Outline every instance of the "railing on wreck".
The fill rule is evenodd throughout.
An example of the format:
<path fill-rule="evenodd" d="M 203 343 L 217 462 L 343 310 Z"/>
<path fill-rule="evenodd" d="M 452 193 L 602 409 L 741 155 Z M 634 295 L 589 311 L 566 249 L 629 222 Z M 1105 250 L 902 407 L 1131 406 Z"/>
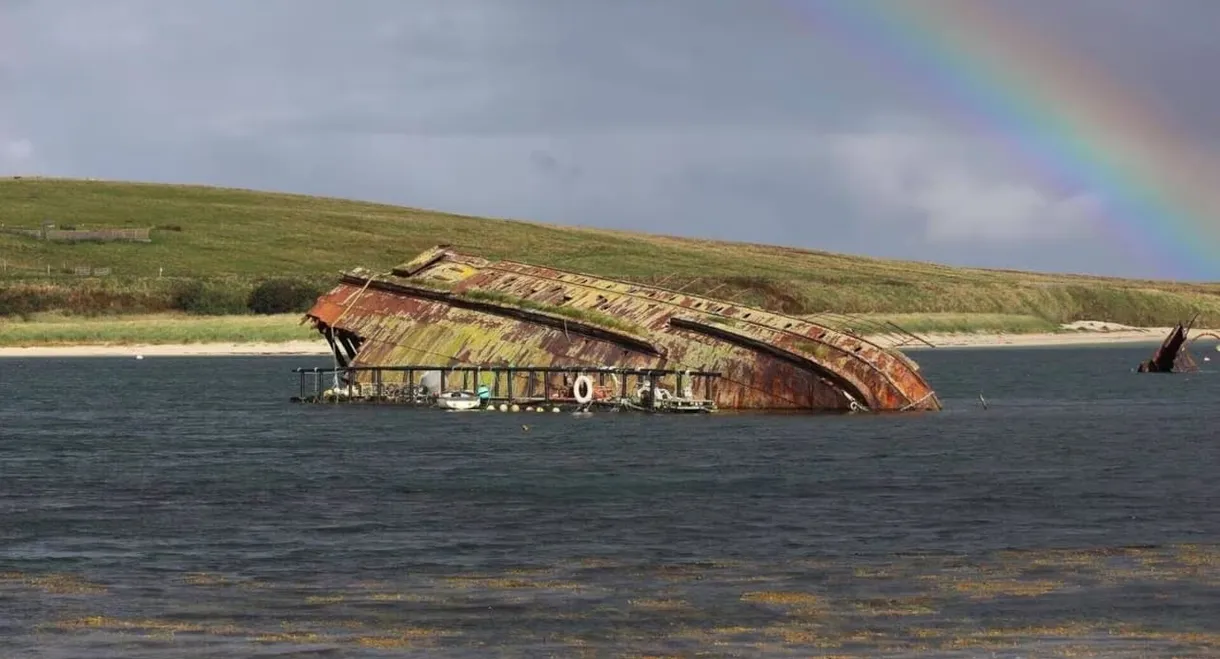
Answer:
<path fill-rule="evenodd" d="M 632 393 L 647 382 L 649 407 L 657 407 L 657 389 L 666 388 L 665 380 L 671 378 L 677 383 L 672 391 L 681 394 L 689 386 L 692 393 L 702 388 L 702 404 L 714 401 L 713 386 L 722 373 L 707 371 L 602 367 L 485 366 L 402 366 L 307 368 L 293 369 L 299 380 L 299 394 L 292 402 L 339 402 L 344 399 L 364 402 L 424 405 L 431 403 L 436 394 L 453 390 L 450 385 L 456 383 L 452 378 L 461 375 L 461 391 L 472 391 L 483 382 L 484 374 L 491 374 L 491 401 L 498 403 L 576 402 L 571 387 L 580 375 L 591 377 L 595 388 L 608 391 L 607 380 L 613 380 L 616 390 L 611 392 L 619 400 L 630 400 Z M 439 386 L 434 390 L 424 390 L 422 379 L 429 373 L 439 375 Z M 553 377 L 568 376 L 563 385 L 555 385 Z M 523 386 L 514 386 L 514 380 L 525 379 Z"/>

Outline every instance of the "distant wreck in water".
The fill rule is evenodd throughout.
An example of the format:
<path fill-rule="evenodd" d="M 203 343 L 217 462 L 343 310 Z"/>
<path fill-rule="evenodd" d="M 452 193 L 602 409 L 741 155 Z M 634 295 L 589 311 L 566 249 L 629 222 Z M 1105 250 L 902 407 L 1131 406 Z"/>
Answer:
<path fill-rule="evenodd" d="M 1140 363 L 1137 369 L 1138 373 L 1186 373 L 1197 372 L 1199 368 L 1187 349 L 1188 337 L 1189 332 L 1197 316 L 1186 325 L 1178 323 L 1149 360 Z"/>
<path fill-rule="evenodd" d="M 568 377 L 548 374 L 541 388 L 527 371 L 553 369 L 657 369 L 680 374 L 717 373 L 698 389 L 720 409 L 899 412 L 940 410 L 942 405 L 914 362 L 900 351 L 812 321 L 718 299 L 518 262 L 489 260 L 438 246 L 381 275 L 358 268 L 343 275 L 337 287 L 321 296 L 306 316 L 330 343 L 337 364 L 359 382 L 372 378 L 360 367 L 392 368 L 447 364 L 450 368 L 491 367 L 520 373 L 521 382 L 507 385 L 507 391 L 544 390 L 547 396 L 574 397 Z M 690 387 L 678 379 L 674 392 Z"/>

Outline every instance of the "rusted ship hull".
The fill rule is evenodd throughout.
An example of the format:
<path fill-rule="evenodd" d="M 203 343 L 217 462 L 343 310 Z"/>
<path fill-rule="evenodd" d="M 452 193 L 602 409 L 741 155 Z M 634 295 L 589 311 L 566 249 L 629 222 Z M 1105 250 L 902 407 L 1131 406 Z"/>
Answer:
<path fill-rule="evenodd" d="M 1145 373 L 1189 373 L 1197 371 L 1198 367 L 1187 349 L 1188 334 L 1195 320 L 1193 317 L 1189 325 L 1178 323 L 1154 353 L 1150 359 L 1140 363 L 1136 372 Z"/>
<path fill-rule="evenodd" d="M 940 402 L 911 359 L 898 352 L 802 319 L 718 300 L 516 262 L 486 260 L 437 247 L 388 273 L 376 274 L 359 269 L 345 274 L 337 287 L 322 296 L 306 315 L 333 344 L 337 361 L 351 366 L 406 366 L 435 364 L 503 366 L 568 366 L 646 368 L 718 372 L 711 396 L 720 409 L 913 411 L 941 409 Z"/>

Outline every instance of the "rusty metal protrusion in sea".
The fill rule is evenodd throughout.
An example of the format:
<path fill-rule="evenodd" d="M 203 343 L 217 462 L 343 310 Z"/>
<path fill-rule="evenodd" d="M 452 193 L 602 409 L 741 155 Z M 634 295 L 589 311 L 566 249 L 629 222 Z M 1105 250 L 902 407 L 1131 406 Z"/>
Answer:
<path fill-rule="evenodd" d="M 320 297 L 306 315 L 330 342 L 337 364 L 343 367 L 411 366 L 444 363 L 456 366 L 629 368 L 718 372 L 712 399 L 720 409 L 852 411 L 935 411 L 942 404 L 913 361 L 901 352 L 807 320 L 720 300 L 579 273 L 510 261 L 493 261 L 437 246 L 384 274 L 358 269 L 345 273 L 336 287 Z"/>
<path fill-rule="evenodd" d="M 1137 371 L 1141 373 L 1189 373 L 1198 371 L 1198 367 L 1187 348 L 1188 334 L 1198 315 L 1186 325 L 1179 322 L 1156 350 L 1151 358 L 1139 364 Z"/>

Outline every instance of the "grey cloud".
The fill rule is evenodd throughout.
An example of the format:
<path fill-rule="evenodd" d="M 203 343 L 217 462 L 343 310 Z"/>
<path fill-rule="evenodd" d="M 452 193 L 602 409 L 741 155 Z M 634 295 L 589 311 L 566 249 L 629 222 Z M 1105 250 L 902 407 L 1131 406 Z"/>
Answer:
<path fill-rule="evenodd" d="M 1088 190 L 1050 190 L 970 135 L 948 132 L 931 107 L 832 49 L 801 17 L 805 0 L 369 0 L 348 3 L 318 0 L 128 0 L 0 1 L 0 171 L 209 183 L 343 196 L 495 216 L 787 244 L 879 255 L 982 265 L 1100 271 L 1134 275 L 1173 274 L 1131 263 L 1121 248 L 1090 232 L 1100 207 Z M 1210 136 L 1216 99 L 1183 63 L 1211 61 L 1220 51 L 1207 32 L 1220 4 L 1180 0 L 1152 4 L 1137 0 L 977 0 L 997 3 L 1089 57 L 1139 92 L 1158 100 L 1185 133 Z"/>
<path fill-rule="evenodd" d="M 1161 116 L 1168 122 L 1180 123 L 1198 136 L 1220 141 L 1220 126 L 1213 119 L 1220 114 L 1220 92 L 1209 81 L 1213 64 L 1220 55 L 1220 44 L 1215 35 L 1220 22 L 1220 4 L 1211 0 L 1160 0 L 1154 3 L 1135 0 L 1075 0 L 1060 3 L 1050 12 L 1043 3 L 1002 0 L 1008 10 L 1022 17 L 1038 33 L 1044 34 L 1049 41 L 1071 44 L 1068 50 L 1105 75 L 1123 82 L 1122 93 Z M 1083 80 L 1081 84 L 1093 84 L 1093 80 Z"/>
<path fill-rule="evenodd" d="M 976 242 L 1015 243 L 1057 242 L 1067 238 L 1081 238 L 1098 216 L 1100 201 L 1084 191 L 1070 196 L 1056 196 L 995 167 L 987 167 L 987 149 L 950 136 L 918 135 L 903 133 L 871 132 L 837 137 L 832 146 L 847 170 L 864 206 L 885 214 L 906 215 L 923 227 L 929 241 L 965 244 Z"/>
<path fill-rule="evenodd" d="M 10 138 L 0 137 L 0 164 L 11 167 L 22 167 L 27 166 L 34 156 L 33 145 L 27 138 Z"/>

